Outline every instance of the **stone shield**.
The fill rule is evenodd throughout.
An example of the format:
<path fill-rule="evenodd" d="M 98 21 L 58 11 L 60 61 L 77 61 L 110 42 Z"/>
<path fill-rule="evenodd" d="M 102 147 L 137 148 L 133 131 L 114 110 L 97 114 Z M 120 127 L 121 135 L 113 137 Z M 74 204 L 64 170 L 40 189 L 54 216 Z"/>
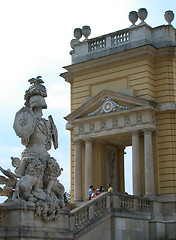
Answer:
<path fill-rule="evenodd" d="M 18 137 L 19 136 L 21 138 L 28 138 L 34 131 L 34 129 L 36 125 L 36 120 L 35 116 L 33 112 L 30 108 L 26 107 L 24 107 L 20 109 L 16 114 L 13 127 Z"/>
<path fill-rule="evenodd" d="M 58 147 L 58 134 L 57 129 L 54 123 L 52 116 L 50 116 L 52 115 L 48 116 L 49 122 L 50 122 L 51 130 L 52 139 L 54 147 L 56 150 Z"/>

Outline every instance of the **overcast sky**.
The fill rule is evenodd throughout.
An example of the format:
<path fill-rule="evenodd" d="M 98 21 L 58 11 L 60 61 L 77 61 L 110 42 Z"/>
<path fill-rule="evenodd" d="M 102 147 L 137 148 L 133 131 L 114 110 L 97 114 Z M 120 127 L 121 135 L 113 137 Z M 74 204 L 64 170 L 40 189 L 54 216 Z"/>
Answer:
<path fill-rule="evenodd" d="M 75 0 L 67 0 L 63 1 L 57 0 L 1 0 L 0 3 L 0 68 L 0 80 L 1 84 L 0 105 L 0 165 L 5 168 L 14 168 L 10 166 L 10 156 L 19 157 L 24 148 L 21 144 L 13 129 L 13 124 L 15 113 L 24 105 L 24 91 L 29 88 L 28 79 L 38 76 L 42 76 L 48 93 L 46 100 L 48 105 L 48 109 L 44 111 L 44 118 L 52 114 L 59 132 L 59 150 L 50 150 L 50 154 L 56 158 L 64 171 L 60 179 L 68 191 L 70 188 L 70 144 L 69 131 L 65 130 L 66 121 L 62 118 L 70 113 L 70 86 L 59 75 L 65 71 L 62 67 L 71 64 L 71 57 L 69 53 L 71 49 L 70 42 L 73 37 L 73 30 L 78 27 L 81 28 L 85 25 L 90 25 L 92 32 L 89 38 L 91 38 L 126 28 L 128 28 L 131 24 L 128 19 L 129 12 L 133 10 L 137 12 L 140 7 L 148 8 L 148 17 L 145 21 L 152 27 L 165 24 L 164 13 L 167 10 L 172 10 L 176 13 L 176 5 L 175 0 L 154 0 L 128 0 L 124 1 L 112 0 L 108 1 L 103 0 L 99 1 L 91 0 L 87 1 Z M 171 24 L 176 28 L 176 20 Z"/>

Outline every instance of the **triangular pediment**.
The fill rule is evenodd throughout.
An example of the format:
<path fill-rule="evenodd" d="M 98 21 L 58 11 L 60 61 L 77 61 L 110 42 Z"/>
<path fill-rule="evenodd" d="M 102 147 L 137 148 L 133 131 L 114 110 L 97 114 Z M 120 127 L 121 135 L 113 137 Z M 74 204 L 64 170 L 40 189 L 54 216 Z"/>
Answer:
<path fill-rule="evenodd" d="M 116 112 L 131 111 L 132 109 L 139 108 L 145 109 L 146 108 L 154 108 L 156 107 L 156 103 L 154 102 L 142 99 L 136 97 L 123 94 L 111 91 L 104 90 L 95 96 L 90 98 L 90 99 L 75 110 L 70 114 L 64 118 L 69 122 L 71 122 L 78 119 L 81 119 L 93 116 L 98 116 L 102 114 L 110 114 Z"/>

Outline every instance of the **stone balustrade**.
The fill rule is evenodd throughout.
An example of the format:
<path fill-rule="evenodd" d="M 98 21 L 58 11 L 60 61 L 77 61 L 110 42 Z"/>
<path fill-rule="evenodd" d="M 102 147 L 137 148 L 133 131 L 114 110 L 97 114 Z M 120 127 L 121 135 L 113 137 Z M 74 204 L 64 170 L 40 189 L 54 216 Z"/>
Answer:
<path fill-rule="evenodd" d="M 79 41 L 74 44 L 73 49 L 70 53 L 72 56 L 72 63 L 77 63 L 100 57 L 130 49 L 131 49 L 148 44 L 150 44 L 157 48 L 164 47 L 170 45 L 176 45 L 176 39 L 175 35 L 176 31 L 172 25 L 164 25 L 153 28 L 145 23 L 142 24 L 105 35 L 87 40 L 88 41 L 79 42 Z"/>
<path fill-rule="evenodd" d="M 134 214 L 137 212 L 145 215 L 145 218 L 147 213 L 150 217 L 151 202 L 149 199 L 142 197 L 118 193 L 109 193 L 105 192 L 91 200 L 92 201 L 87 201 L 81 205 L 70 212 L 70 216 L 72 220 L 72 224 L 74 231 L 77 231 L 85 227 L 97 219 L 102 217 L 109 213 L 109 214 L 113 211 L 120 212 L 120 213 L 124 212 L 128 212 L 132 214 Z"/>
<path fill-rule="evenodd" d="M 101 217 L 105 212 L 110 210 L 110 207 L 108 203 L 109 197 L 110 196 L 106 193 L 103 193 L 99 196 L 98 196 L 90 201 L 89 201 L 85 203 L 79 207 L 71 211 L 71 216 L 73 216 L 75 226 L 75 230 L 78 229 L 85 227 L 88 224 L 93 220 L 96 218 Z"/>

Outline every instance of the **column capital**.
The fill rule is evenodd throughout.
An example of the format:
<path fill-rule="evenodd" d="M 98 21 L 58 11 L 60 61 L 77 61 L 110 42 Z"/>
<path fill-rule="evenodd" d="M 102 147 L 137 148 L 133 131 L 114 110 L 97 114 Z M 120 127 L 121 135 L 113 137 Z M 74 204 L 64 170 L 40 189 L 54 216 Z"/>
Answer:
<path fill-rule="evenodd" d="M 91 138 L 87 138 L 82 140 L 86 143 L 93 143 L 93 140 Z"/>
<path fill-rule="evenodd" d="M 82 142 L 82 140 L 78 139 L 74 139 L 72 142 L 76 145 L 77 144 L 81 144 Z"/>
<path fill-rule="evenodd" d="M 136 130 L 132 131 L 132 136 L 135 136 L 140 134 L 139 130 Z"/>
<path fill-rule="evenodd" d="M 151 127 L 149 127 L 147 128 L 142 130 L 144 133 L 145 134 L 154 132 L 156 129 Z"/>

